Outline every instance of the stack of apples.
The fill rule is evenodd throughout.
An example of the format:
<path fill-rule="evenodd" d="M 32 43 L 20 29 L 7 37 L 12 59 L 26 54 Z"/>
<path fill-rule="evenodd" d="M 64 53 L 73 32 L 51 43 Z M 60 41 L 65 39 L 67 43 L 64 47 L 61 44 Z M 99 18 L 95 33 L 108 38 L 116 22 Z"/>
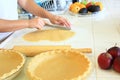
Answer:
<path fill-rule="evenodd" d="M 83 14 L 90 13 L 94 13 L 102 10 L 103 8 L 103 6 L 101 2 L 74 2 L 76 3 L 72 3 L 69 8 L 70 11 L 74 13 Z"/>
<path fill-rule="evenodd" d="M 120 48 L 117 46 L 115 46 L 110 48 L 105 52 L 101 53 L 98 57 L 98 64 L 101 69 L 107 70 L 111 68 L 113 68 L 114 71 L 115 69 L 115 71 L 120 73 Z"/>

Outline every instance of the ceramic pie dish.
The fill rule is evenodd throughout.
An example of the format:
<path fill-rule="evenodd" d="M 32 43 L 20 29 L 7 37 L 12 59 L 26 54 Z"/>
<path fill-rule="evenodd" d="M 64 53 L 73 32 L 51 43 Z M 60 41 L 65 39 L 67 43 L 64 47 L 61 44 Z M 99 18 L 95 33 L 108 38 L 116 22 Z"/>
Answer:
<path fill-rule="evenodd" d="M 91 62 L 89 58 L 83 54 L 75 50 L 56 50 L 52 51 L 44 52 L 34 57 L 29 63 L 27 69 L 27 73 L 30 80 L 82 80 L 86 78 L 90 72 L 91 70 Z"/>
<path fill-rule="evenodd" d="M 12 50 L 0 50 L 0 80 L 11 80 L 16 76 L 18 75 L 22 68 L 25 62 L 25 57 L 22 53 Z"/>

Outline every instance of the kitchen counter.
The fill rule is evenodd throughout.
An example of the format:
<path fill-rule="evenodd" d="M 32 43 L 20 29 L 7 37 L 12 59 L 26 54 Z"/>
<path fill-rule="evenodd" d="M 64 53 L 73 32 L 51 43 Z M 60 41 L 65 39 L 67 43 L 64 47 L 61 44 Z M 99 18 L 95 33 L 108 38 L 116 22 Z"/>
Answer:
<path fill-rule="evenodd" d="M 116 42 L 119 47 L 120 47 L 120 4 L 119 6 L 120 0 L 98 0 L 101 1 L 103 3 L 104 7 L 103 11 L 99 12 L 99 13 L 87 16 L 74 16 L 70 14 L 67 12 L 61 15 L 62 16 L 66 17 L 71 23 L 72 25 L 72 31 L 76 32 L 76 35 L 72 38 L 71 39 L 59 42 L 52 42 L 48 41 L 34 42 L 31 43 L 31 42 L 24 41 L 22 38 L 23 35 L 29 32 L 36 30 L 37 29 L 25 29 L 17 31 L 13 34 L 7 39 L 2 43 L 0 45 L 1 48 L 11 49 L 14 45 L 70 45 L 74 48 L 86 48 L 84 47 L 92 48 L 92 54 L 86 54 L 91 60 L 93 64 L 93 70 L 87 80 L 119 80 L 120 78 L 120 73 L 115 72 L 113 69 L 108 70 L 104 70 L 100 69 L 98 65 L 97 60 L 99 54 L 106 51 L 106 49 L 107 49 L 115 45 Z M 27 62 L 22 72 L 13 80 L 27 80 L 26 74 L 25 73 L 26 67 L 28 62 Z M 28 61 L 32 58 L 27 58 L 27 61 Z"/>

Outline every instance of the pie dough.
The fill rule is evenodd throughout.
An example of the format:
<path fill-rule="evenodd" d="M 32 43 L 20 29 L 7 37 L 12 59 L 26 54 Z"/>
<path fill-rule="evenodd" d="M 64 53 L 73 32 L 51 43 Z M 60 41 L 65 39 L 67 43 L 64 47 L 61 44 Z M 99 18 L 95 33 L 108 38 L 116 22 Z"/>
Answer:
<path fill-rule="evenodd" d="M 25 40 L 34 42 L 42 40 L 56 41 L 62 41 L 72 37 L 74 34 L 75 33 L 69 30 L 64 30 L 56 29 L 52 29 L 50 30 L 40 30 L 29 33 L 24 35 L 23 37 Z"/>
<path fill-rule="evenodd" d="M 36 56 L 31 60 L 27 68 L 27 70 L 28 76 L 30 80 L 81 80 L 85 78 L 90 72 L 91 68 L 91 61 L 83 54 L 74 50 L 56 50 L 52 51 L 44 52 L 43 53 Z"/>
<path fill-rule="evenodd" d="M 20 53 L 16 51 L 10 50 L 0 50 L 0 80 L 5 80 L 9 77 L 13 75 L 11 74 L 15 75 L 15 73 L 19 71 L 22 67 L 23 66 L 25 61 L 25 57 Z"/>

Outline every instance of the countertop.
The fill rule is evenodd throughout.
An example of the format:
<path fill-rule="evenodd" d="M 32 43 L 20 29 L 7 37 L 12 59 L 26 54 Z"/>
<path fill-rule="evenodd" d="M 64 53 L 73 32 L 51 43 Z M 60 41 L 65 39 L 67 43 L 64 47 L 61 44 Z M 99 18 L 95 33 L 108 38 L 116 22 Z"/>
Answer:
<path fill-rule="evenodd" d="M 17 31 L 13 34 L 6 40 L 2 43 L 1 42 L 0 47 L 4 48 L 8 48 L 9 49 L 11 48 L 15 45 L 24 45 L 22 44 L 31 45 L 70 45 L 74 48 L 82 48 L 87 47 L 92 48 L 92 54 L 88 55 L 87 56 L 92 60 L 93 66 L 93 70 L 91 73 L 91 74 L 87 80 L 120 80 L 120 73 L 115 72 L 113 69 L 108 70 L 104 70 L 100 69 L 98 65 L 97 60 L 99 54 L 106 51 L 106 49 L 107 49 L 115 45 L 116 42 L 119 47 L 120 47 L 120 4 L 119 6 L 120 0 L 98 0 L 101 1 L 103 3 L 104 7 L 103 11 L 99 12 L 99 13 L 87 16 L 74 16 L 70 14 L 67 12 L 59 16 L 67 17 L 66 18 L 71 22 L 72 26 L 72 31 L 74 31 L 78 34 L 71 38 L 71 39 L 59 42 L 53 42 L 45 41 L 33 43 L 28 42 L 23 40 L 21 37 L 22 36 L 26 33 L 32 31 L 36 30 L 34 29 L 25 29 Z M 14 80 L 27 80 L 25 73 L 26 67 L 23 70 Z M 27 61 L 29 61 L 28 59 Z"/>

